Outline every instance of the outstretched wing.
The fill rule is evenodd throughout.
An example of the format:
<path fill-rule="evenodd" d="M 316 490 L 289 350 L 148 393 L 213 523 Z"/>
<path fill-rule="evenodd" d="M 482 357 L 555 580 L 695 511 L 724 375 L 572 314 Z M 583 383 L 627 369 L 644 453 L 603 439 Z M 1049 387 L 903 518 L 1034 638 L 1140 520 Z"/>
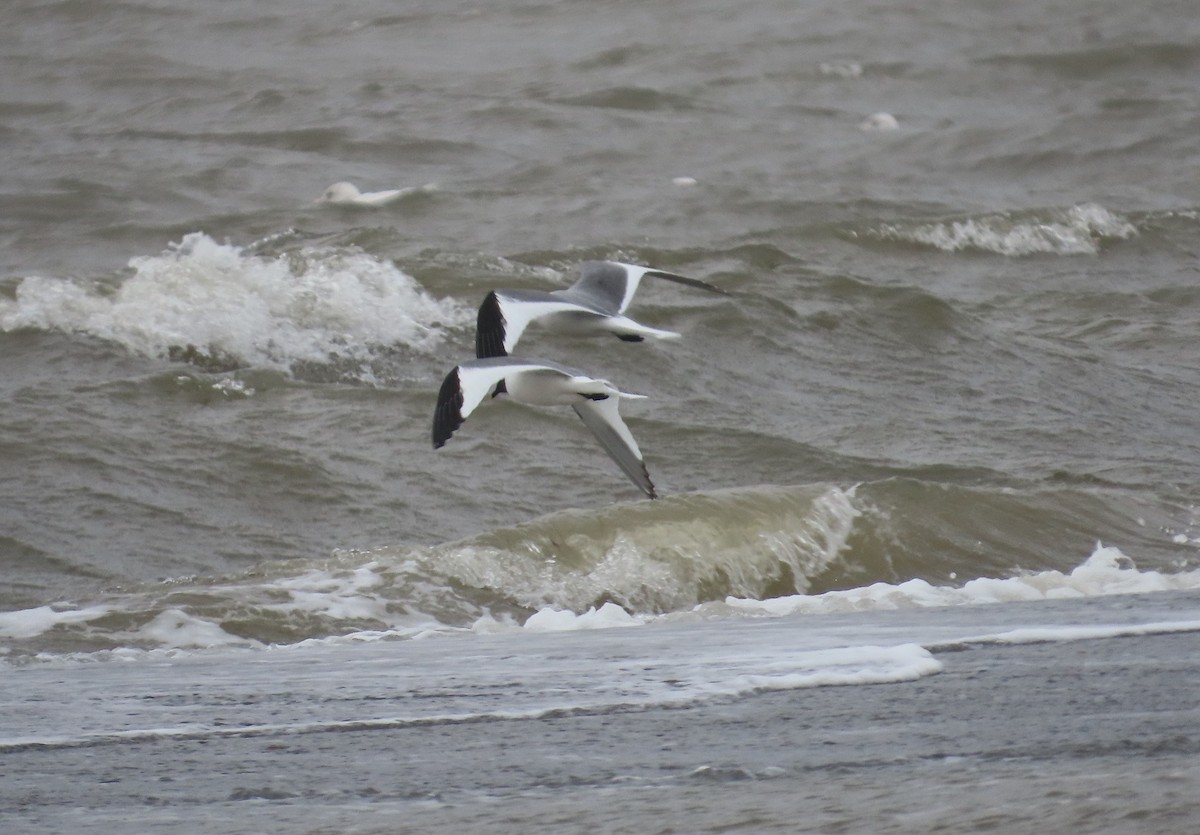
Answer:
<path fill-rule="evenodd" d="M 595 312 L 578 303 L 564 299 L 550 292 L 531 290 L 496 290 L 489 292 L 481 304 L 477 315 L 476 358 L 506 357 L 513 349 L 528 325 L 535 320 L 555 313 L 575 311 Z"/>
<path fill-rule="evenodd" d="M 461 383 L 459 368 L 455 367 L 447 374 L 440 388 L 434 414 L 432 433 L 432 442 L 435 449 L 441 448 L 452 435 L 462 424 L 465 418 L 462 411 L 464 400 Z"/>
<path fill-rule="evenodd" d="M 564 292 L 587 299 L 603 309 L 609 316 L 622 314 L 631 301 L 646 268 L 610 261 L 587 261 L 580 265 L 580 278 Z"/>
<path fill-rule="evenodd" d="M 497 388 L 509 374 L 529 369 L 527 364 L 489 361 L 482 363 L 476 362 L 460 364 L 450 371 L 445 378 L 440 389 L 434 414 L 432 440 L 435 449 L 442 447 L 451 436 L 486 397 L 496 392 Z"/>
<path fill-rule="evenodd" d="M 505 344 L 507 322 L 496 291 L 491 291 L 485 297 L 479 309 L 477 317 L 476 346 L 476 358 L 500 357 L 508 355 L 508 349 Z M 518 333 L 513 338 L 514 344 L 520 334 Z"/>
<path fill-rule="evenodd" d="M 641 453 L 635 440 L 619 414 L 618 408 L 619 396 L 611 396 L 598 400 L 582 400 L 574 404 L 573 408 L 607 453 L 627 476 L 636 485 L 651 499 L 657 498 L 657 493 L 648 473 Z"/>
<path fill-rule="evenodd" d="M 568 289 L 592 299 L 604 306 L 610 315 L 624 313 L 635 295 L 643 277 L 648 275 L 726 295 L 727 291 L 704 281 L 644 266 L 611 261 L 589 261 L 581 264 L 581 278 Z"/>
<path fill-rule="evenodd" d="M 722 295 L 730 295 L 729 291 L 705 281 L 660 270 L 654 269 L 648 269 L 645 274 L 651 276 L 668 280 L 677 283 L 705 290 Z"/>

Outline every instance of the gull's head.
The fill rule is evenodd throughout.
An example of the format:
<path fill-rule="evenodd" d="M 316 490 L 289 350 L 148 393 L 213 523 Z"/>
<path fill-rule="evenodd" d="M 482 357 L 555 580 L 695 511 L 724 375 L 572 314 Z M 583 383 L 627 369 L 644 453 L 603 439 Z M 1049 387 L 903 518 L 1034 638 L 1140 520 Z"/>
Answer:
<path fill-rule="evenodd" d="M 321 203 L 347 203 L 354 202 L 361 194 L 358 188 L 353 183 L 342 181 L 330 185 L 316 202 Z"/>

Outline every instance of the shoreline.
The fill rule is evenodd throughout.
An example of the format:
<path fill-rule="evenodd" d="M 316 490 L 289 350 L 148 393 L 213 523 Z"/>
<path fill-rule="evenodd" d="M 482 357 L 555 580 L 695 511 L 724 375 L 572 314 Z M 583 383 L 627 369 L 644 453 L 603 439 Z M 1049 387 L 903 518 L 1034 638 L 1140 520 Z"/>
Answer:
<path fill-rule="evenodd" d="M 652 832 L 902 832 L 959 831 L 1188 832 L 1200 821 L 1200 641 L 1192 630 L 1011 644 L 952 640 L 1037 623 L 1079 627 L 1200 621 L 1200 593 L 1167 593 L 1025 604 L 828 616 L 532 636 L 520 641 L 479 639 L 400 642 L 368 649 L 363 668 L 381 676 L 349 675 L 339 684 L 336 654 L 290 659 L 326 688 L 305 710 L 318 711 L 349 689 L 395 712 L 384 691 L 395 664 L 408 660 L 419 679 L 423 660 L 456 655 L 465 670 L 498 648 L 518 652 L 507 659 L 560 671 L 563 686 L 586 687 L 587 652 L 629 659 L 630 666 L 684 648 L 688 640 L 777 641 L 801 635 L 814 646 L 842 635 L 924 637 L 943 667 L 939 673 L 894 683 L 809 687 L 621 711 L 561 710 L 547 715 L 269 734 L 239 733 L 237 722 L 246 712 L 278 710 L 278 721 L 297 721 L 300 707 L 287 705 L 290 682 L 268 669 L 278 694 L 256 681 L 244 682 L 246 705 L 228 704 L 229 727 L 220 733 L 148 737 L 62 747 L 27 745 L 1 750 L 0 824 L 6 832 L 65 831 L 86 825 L 93 832 L 430 832 L 454 828 L 503 832 L 621 831 Z M 239 681 L 188 680 L 186 665 L 156 664 L 142 670 L 112 665 L 18 671 L 6 701 L 57 687 L 73 688 L 76 700 L 116 698 L 124 685 L 137 692 L 136 672 L 156 676 L 164 693 L 126 693 L 130 705 L 151 715 L 158 701 L 212 703 L 217 686 L 239 687 Z M 433 676 L 429 698 L 451 704 L 461 685 Z M 253 675 L 254 660 L 227 676 Z M 643 657 L 630 650 L 651 644 Z"/>

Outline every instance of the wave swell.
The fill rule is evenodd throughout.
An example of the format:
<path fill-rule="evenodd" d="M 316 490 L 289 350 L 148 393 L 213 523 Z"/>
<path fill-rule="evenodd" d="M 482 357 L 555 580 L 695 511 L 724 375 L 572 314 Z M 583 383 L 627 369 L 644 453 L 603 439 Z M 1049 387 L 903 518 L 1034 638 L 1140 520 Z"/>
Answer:
<path fill-rule="evenodd" d="M 186 578 L 84 601 L 0 614 L 0 653 L 11 661 L 79 655 L 111 657 L 148 651 L 235 647 L 260 648 L 307 643 L 412 638 L 432 634 L 510 630 L 553 631 L 634 626 L 661 618 L 801 615 L 837 611 L 955 605 L 1200 588 L 1193 533 L 1141 519 L 1121 539 L 1136 546 L 1141 568 L 1112 545 L 1096 545 L 1090 553 L 1050 547 L 1037 533 L 1071 518 L 1082 527 L 1128 511 L 1102 495 L 1076 490 L 1021 492 L 937 486 L 887 479 L 847 489 L 820 486 L 764 487 L 696 494 L 597 510 L 561 512 L 457 542 L 427 547 L 391 546 L 367 552 L 342 551 L 323 561 L 266 563 L 250 573 L 226 578 Z M 988 520 L 1003 520 L 1013 536 L 998 542 Z M 1168 558 L 1156 560 L 1154 542 Z"/>

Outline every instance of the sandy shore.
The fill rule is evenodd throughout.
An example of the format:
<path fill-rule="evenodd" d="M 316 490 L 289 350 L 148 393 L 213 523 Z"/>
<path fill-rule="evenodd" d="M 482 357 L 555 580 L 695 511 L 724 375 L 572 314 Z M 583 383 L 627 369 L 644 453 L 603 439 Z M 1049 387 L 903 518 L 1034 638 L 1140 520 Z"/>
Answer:
<path fill-rule="evenodd" d="M 1133 597 L 810 618 L 804 624 L 828 632 L 851 628 L 924 636 L 944 670 L 911 682 L 772 691 L 687 705 L 615 712 L 566 711 L 546 717 L 416 724 L 400 727 L 344 727 L 304 733 L 188 735 L 71 745 L 10 745 L 0 751 L 0 831 L 15 832 L 592 832 L 1088 832 L 1189 833 L 1200 828 L 1200 635 L 1189 631 L 1037 643 L 940 643 L 928 636 L 960 634 L 969 623 L 981 634 L 1032 623 L 1086 626 L 1200 620 L 1200 595 L 1166 593 Z M 69 687 L 83 700 L 105 698 L 105 683 L 88 692 L 88 671 L 16 670 L 6 710 L 38 688 Z M 537 638 L 566 651 L 641 640 L 655 631 L 649 628 Z M 789 625 L 783 620 L 741 623 L 736 631 L 763 640 Z M 181 682 L 174 699 L 204 701 L 204 686 Z M 425 642 L 425 651 L 442 653 L 457 648 L 452 641 Z M 704 636 L 706 624 L 677 626 L 679 636 Z M 674 641 L 670 631 L 657 630 L 652 639 Z M 269 703 L 244 706 L 244 710 L 271 710 Z"/>

